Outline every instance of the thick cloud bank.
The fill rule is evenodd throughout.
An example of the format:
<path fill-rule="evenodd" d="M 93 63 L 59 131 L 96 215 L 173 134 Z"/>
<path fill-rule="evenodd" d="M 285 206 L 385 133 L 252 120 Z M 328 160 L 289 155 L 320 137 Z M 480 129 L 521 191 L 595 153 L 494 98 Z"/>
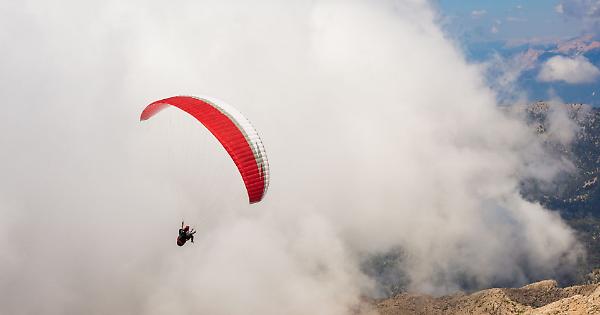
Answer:
<path fill-rule="evenodd" d="M 483 287 L 499 283 L 516 284 L 566 271 L 579 253 L 572 231 L 555 215 L 519 196 L 518 183 L 524 176 L 550 180 L 564 165 L 545 154 L 528 128 L 496 107 L 494 94 L 486 85 L 478 67 L 470 66 L 435 24 L 436 15 L 425 1 L 182 1 L 85 1 L 13 1 L 1 11 L 0 37 L 4 45 L 0 75 L 4 107 L 0 129 L 0 314 L 347 314 L 363 297 L 377 291 L 377 283 L 361 272 L 361 264 L 367 256 L 399 249 L 404 255 L 398 268 L 408 276 L 409 289 L 437 293 L 448 292 L 465 286 Z M 237 171 L 219 144 L 197 122 L 180 112 L 169 109 L 149 122 L 139 123 L 139 111 L 152 100 L 179 94 L 213 95 L 234 105 L 251 120 L 263 137 L 272 170 L 271 186 L 264 202 L 249 206 Z M 182 217 L 199 230 L 196 243 L 178 249 L 174 235 Z"/>
<path fill-rule="evenodd" d="M 584 56 L 577 56 L 572 58 L 561 56 L 555 56 L 546 61 L 542 66 L 539 74 L 538 79 L 542 81 L 563 81 L 571 84 L 586 83 L 593 82 L 600 74 L 600 70 L 586 59 Z"/>

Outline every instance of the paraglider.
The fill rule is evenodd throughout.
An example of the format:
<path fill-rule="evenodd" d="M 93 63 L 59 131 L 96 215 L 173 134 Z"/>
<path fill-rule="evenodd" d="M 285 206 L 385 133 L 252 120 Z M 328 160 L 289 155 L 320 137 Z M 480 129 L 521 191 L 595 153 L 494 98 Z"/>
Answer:
<path fill-rule="evenodd" d="M 194 242 L 194 236 L 193 236 L 197 231 L 192 228 L 191 230 L 189 225 L 185 225 L 184 227 L 184 221 L 182 221 L 180 230 L 179 231 L 177 239 L 177 245 L 179 246 L 183 246 L 189 239 L 193 244 Z"/>
<path fill-rule="evenodd" d="M 257 132 L 247 119 L 239 112 L 228 104 L 214 98 L 185 96 L 176 96 L 153 102 L 146 107 L 141 114 L 140 119 L 142 121 L 149 119 L 163 109 L 169 106 L 174 106 L 190 114 L 202 124 L 213 134 L 226 150 L 239 170 L 245 185 L 250 203 L 255 203 L 262 200 L 267 190 L 269 183 L 269 166 L 265 150 L 262 141 Z"/>

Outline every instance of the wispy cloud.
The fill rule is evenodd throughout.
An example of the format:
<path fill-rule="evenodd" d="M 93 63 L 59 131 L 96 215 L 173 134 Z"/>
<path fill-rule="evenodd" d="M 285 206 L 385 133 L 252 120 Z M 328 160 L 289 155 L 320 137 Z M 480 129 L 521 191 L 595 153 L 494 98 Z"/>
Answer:
<path fill-rule="evenodd" d="M 498 100 L 502 105 L 508 105 L 520 102 L 526 102 L 527 97 L 525 92 L 519 88 L 518 81 L 524 71 L 534 68 L 541 53 L 541 51 L 530 49 L 528 51 L 508 57 L 495 54 L 486 62 L 484 67 L 489 85 L 496 91 Z"/>
<path fill-rule="evenodd" d="M 479 10 L 474 10 L 471 12 L 471 16 L 474 18 L 480 18 L 486 15 L 487 13 L 487 11 L 483 9 Z"/>
<path fill-rule="evenodd" d="M 509 16 L 504 19 L 508 22 L 526 22 L 527 20 L 526 18 L 510 16 Z"/>

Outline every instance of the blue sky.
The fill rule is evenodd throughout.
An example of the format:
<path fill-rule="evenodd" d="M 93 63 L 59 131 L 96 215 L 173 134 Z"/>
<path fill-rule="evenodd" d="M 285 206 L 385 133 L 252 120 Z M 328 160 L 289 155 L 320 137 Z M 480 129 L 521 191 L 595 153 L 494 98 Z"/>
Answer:
<path fill-rule="evenodd" d="M 583 32 L 583 23 L 577 19 L 569 18 L 557 12 L 556 8 L 560 1 L 544 0 L 504 0 L 500 1 L 490 0 L 436 0 L 437 4 L 441 13 L 444 17 L 444 23 L 450 32 L 464 40 L 471 41 L 506 40 L 511 40 L 537 38 L 558 38 L 573 37 L 579 35 Z"/>

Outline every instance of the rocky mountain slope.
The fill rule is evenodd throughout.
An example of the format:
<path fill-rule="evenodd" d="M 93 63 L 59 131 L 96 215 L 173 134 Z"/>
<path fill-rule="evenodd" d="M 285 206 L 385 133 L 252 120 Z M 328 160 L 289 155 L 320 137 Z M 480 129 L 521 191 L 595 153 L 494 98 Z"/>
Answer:
<path fill-rule="evenodd" d="M 447 296 L 437 297 L 426 295 L 403 293 L 376 303 L 375 308 L 379 315 L 423 314 L 491 314 L 495 315 L 516 314 L 600 314 L 600 284 L 591 284 L 562 288 L 558 287 L 556 281 L 547 280 L 528 285 L 520 288 L 493 288 L 469 294 L 461 293 Z"/>
<path fill-rule="evenodd" d="M 600 218 L 600 191 L 599 187 L 600 161 L 600 110 L 581 104 L 551 104 L 544 102 L 538 102 L 526 108 L 526 114 L 530 124 L 545 141 L 550 150 L 574 163 L 575 168 L 572 172 L 563 174 L 554 184 L 551 189 L 541 189 L 540 185 L 524 186 L 523 193 L 526 197 L 538 201 L 548 208 L 560 211 L 564 218 L 571 218 L 592 215 Z M 557 129 L 564 126 L 553 127 L 551 117 L 558 106 L 562 107 L 563 114 L 574 123 L 571 127 L 574 134 L 573 141 L 566 143 L 560 143 L 553 139 L 552 133 L 557 133 Z"/>
<path fill-rule="evenodd" d="M 587 249 L 588 256 L 584 266 L 582 266 L 581 274 L 585 274 L 594 268 L 600 267 L 600 109 L 580 104 L 552 104 L 545 102 L 539 102 L 529 105 L 523 109 L 531 127 L 544 139 L 550 151 L 572 162 L 574 166 L 573 171 L 562 174 L 551 186 L 547 186 L 534 182 L 524 182 L 522 188 L 522 194 L 528 199 L 539 202 L 547 208 L 559 212 L 569 225 L 575 229 L 580 240 Z M 553 130 L 551 118 L 552 112 L 557 109 L 552 106 L 558 106 L 573 124 L 574 137 L 571 142 L 561 144 L 552 140 L 551 134 Z"/>

